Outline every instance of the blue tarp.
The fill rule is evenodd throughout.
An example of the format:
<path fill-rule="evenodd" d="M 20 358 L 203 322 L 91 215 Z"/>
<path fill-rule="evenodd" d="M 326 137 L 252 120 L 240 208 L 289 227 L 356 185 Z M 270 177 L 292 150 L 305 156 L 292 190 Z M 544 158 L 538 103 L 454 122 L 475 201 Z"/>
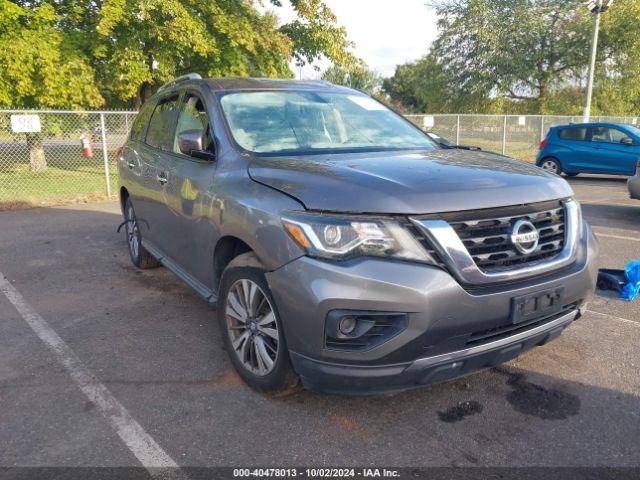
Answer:
<path fill-rule="evenodd" d="M 640 291 L 640 261 L 632 261 L 626 266 L 625 271 L 625 275 L 627 282 L 623 289 L 621 293 L 621 298 L 626 300 L 630 302 L 634 300 L 639 295 Z"/>

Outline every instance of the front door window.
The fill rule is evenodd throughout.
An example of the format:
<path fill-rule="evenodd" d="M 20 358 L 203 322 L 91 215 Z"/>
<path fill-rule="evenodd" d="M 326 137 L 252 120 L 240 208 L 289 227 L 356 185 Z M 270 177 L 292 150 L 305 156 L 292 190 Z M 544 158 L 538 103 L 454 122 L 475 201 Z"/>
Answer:
<path fill-rule="evenodd" d="M 620 130 L 614 128 L 604 127 L 594 127 L 592 134 L 592 141 L 596 142 L 613 143 L 621 143 L 623 138 L 629 138 L 626 134 Z"/>

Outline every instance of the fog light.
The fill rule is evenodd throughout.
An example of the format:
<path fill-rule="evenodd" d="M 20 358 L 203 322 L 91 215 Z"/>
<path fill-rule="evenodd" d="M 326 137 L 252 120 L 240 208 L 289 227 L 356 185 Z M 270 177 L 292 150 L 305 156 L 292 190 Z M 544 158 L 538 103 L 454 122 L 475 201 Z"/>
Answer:
<path fill-rule="evenodd" d="M 327 313 L 325 325 L 325 344 L 328 349 L 347 351 L 365 351 L 385 342 L 405 329 L 408 323 L 408 315 L 404 313 L 351 310 L 332 310 Z"/>
<path fill-rule="evenodd" d="M 341 319 L 339 323 L 339 329 L 342 334 L 347 335 L 353 333 L 357 325 L 357 321 L 355 317 L 351 316 L 346 316 Z"/>

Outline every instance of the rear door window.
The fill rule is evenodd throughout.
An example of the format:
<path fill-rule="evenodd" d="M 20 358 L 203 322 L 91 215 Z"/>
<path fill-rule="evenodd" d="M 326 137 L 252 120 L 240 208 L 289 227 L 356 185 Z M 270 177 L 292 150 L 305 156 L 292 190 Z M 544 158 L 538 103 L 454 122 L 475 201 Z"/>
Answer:
<path fill-rule="evenodd" d="M 585 141 L 587 136 L 587 127 L 574 127 L 572 128 L 568 128 L 562 129 L 558 131 L 558 137 L 564 140 L 581 141 Z"/>
<path fill-rule="evenodd" d="M 179 108 L 179 96 L 177 94 L 160 100 L 154 110 L 150 120 L 146 135 L 146 143 L 151 146 L 166 151 L 172 151 L 173 147 L 174 134 L 175 123 Z"/>
<path fill-rule="evenodd" d="M 141 108 L 138 114 L 135 119 L 132 127 L 130 133 L 130 139 L 136 141 L 143 141 L 145 131 L 149 121 L 150 115 L 153 112 L 155 103 L 153 102 L 146 102 Z"/>

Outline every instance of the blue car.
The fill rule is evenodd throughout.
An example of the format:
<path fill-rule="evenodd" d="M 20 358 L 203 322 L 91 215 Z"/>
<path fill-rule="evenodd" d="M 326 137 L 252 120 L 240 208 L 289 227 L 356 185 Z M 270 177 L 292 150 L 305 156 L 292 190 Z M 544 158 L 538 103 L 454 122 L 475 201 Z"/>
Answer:
<path fill-rule="evenodd" d="M 574 176 L 580 173 L 608 174 L 630 176 L 634 175 L 640 154 L 640 129 L 632 125 L 607 123 L 583 123 L 552 127 L 540 145 L 536 161 L 536 165 L 546 170 L 557 174 L 564 173 L 569 176 Z"/>

